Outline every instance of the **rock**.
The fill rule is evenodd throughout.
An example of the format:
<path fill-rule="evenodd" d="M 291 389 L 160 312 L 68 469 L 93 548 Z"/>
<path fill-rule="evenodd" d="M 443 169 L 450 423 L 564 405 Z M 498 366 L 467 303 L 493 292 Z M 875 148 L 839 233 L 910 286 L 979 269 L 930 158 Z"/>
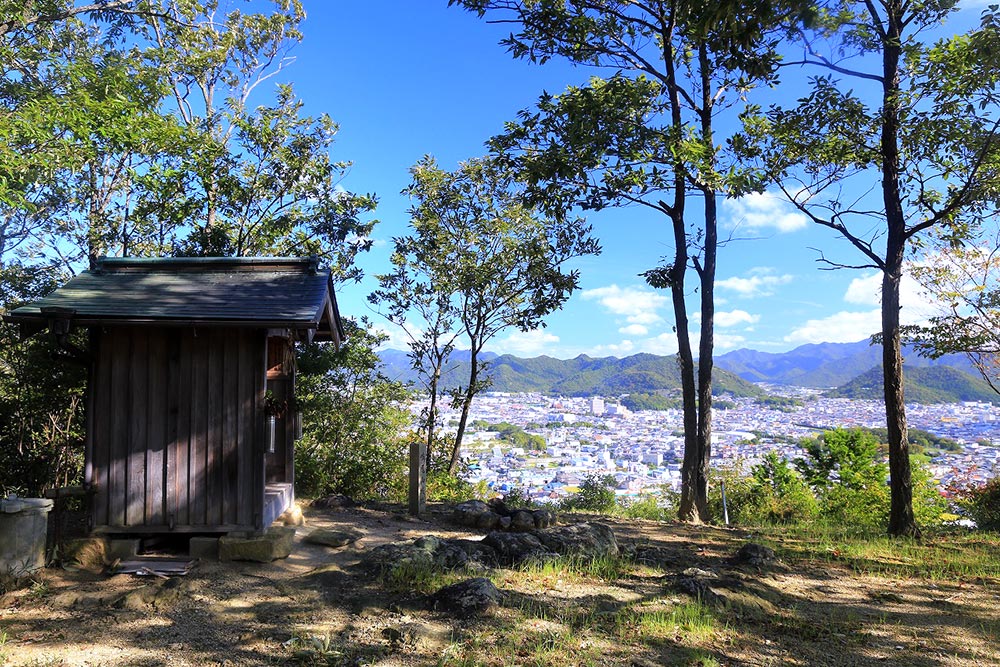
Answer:
<path fill-rule="evenodd" d="M 514 512 L 511 516 L 510 531 L 527 532 L 535 529 L 535 519 L 531 512 L 523 510 L 519 510 Z"/>
<path fill-rule="evenodd" d="M 219 539 L 219 561 L 247 561 L 267 563 L 277 559 L 287 558 L 291 553 L 295 531 L 295 527 L 270 527 L 264 535 L 248 537 L 236 537 L 224 536 Z"/>
<path fill-rule="evenodd" d="M 501 530 L 510 530 L 511 525 L 512 521 L 510 516 L 504 516 L 499 518 L 498 526 L 497 527 Z"/>
<path fill-rule="evenodd" d="M 698 577 L 681 575 L 677 577 L 674 584 L 676 589 L 706 603 L 713 603 L 719 600 L 718 594 L 713 591 L 708 582 L 704 579 Z"/>
<path fill-rule="evenodd" d="M 514 510 L 507 506 L 506 502 L 501 498 L 493 498 L 488 502 L 489 509 L 499 516 L 504 517 L 512 516 Z"/>
<path fill-rule="evenodd" d="M 549 551 L 533 533 L 510 533 L 495 531 L 488 534 L 482 541 L 494 550 L 500 564 L 509 565 L 516 564 L 533 557 L 537 557 Z"/>
<path fill-rule="evenodd" d="M 317 509 L 347 509 L 357 507 L 357 502 L 345 495 L 341 494 L 335 494 L 314 500 L 310 506 Z"/>
<path fill-rule="evenodd" d="M 712 579 L 717 578 L 718 575 L 713 572 L 700 569 L 696 567 L 689 567 L 682 572 L 683 576 L 692 577 L 703 579 Z"/>
<path fill-rule="evenodd" d="M 737 564 L 747 565 L 760 568 L 774 564 L 777 559 L 773 550 L 760 544 L 752 543 L 747 543 L 740 548 L 735 555 L 734 560 Z"/>
<path fill-rule="evenodd" d="M 465 618 L 475 615 L 481 614 L 497 605 L 500 599 L 500 594 L 496 587 L 489 579 L 481 577 L 463 581 L 443 588 L 436 592 L 432 597 L 433 608 L 453 614 L 461 618 Z"/>
<path fill-rule="evenodd" d="M 363 568 L 378 573 L 387 572 L 401 565 L 412 565 L 416 567 L 429 567 L 435 565 L 435 554 L 441 543 L 440 539 L 430 536 L 426 536 L 417 539 L 391 543 L 376 547 L 367 553 L 362 561 Z"/>
<path fill-rule="evenodd" d="M 489 546 L 478 540 L 452 539 L 442 540 L 434 555 L 434 561 L 436 565 L 445 569 L 468 568 L 477 564 L 481 566 L 493 566 L 497 564 L 497 556 L 495 551 Z"/>
<path fill-rule="evenodd" d="M 555 525 L 557 518 L 555 513 L 546 509 L 539 509 L 532 512 L 533 519 L 536 529 L 545 529 Z"/>
<path fill-rule="evenodd" d="M 617 541 L 611 528 L 604 524 L 589 522 L 554 528 L 544 531 L 537 531 L 533 533 L 544 546 L 546 550 L 555 552 L 562 555 L 570 555 L 591 558 L 617 556 L 619 552 Z"/>
<path fill-rule="evenodd" d="M 345 546 L 354 542 L 364 537 L 365 533 L 355 529 L 334 530 L 330 529 L 316 529 L 303 538 L 303 542 L 336 548 Z"/>
<path fill-rule="evenodd" d="M 452 518 L 453 522 L 459 525 L 473 527 L 477 525 L 480 516 L 490 511 L 486 503 L 476 500 L 472 500 L 457 504 L 452 511 Z"/>
<path fill-rule="evenodd" d="M 496 528 L 499 524 L 502 518 L 496 514 L 490 511 L 486 511 L 478 516 L 475 527 L 484 530 L 491 530 Z"/>

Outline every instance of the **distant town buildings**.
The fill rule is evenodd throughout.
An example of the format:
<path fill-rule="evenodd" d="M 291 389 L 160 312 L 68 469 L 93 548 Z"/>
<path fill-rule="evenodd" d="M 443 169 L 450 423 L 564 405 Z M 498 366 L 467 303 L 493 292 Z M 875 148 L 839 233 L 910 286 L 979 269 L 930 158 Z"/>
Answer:
<path fill-rule="evenodd" d="M 509 422 L 546 439 L 545 451 L 527 451 L 496 440 L 497 433 L 470 432 L 462 456 L 468 465 L 470 481 L 484 481 L 501 494 L 516 486 L 536 501 L 556 501 L 574 492 L 589 474 L 606 474 L 615 477 L 618 495 L 627 496 L 661 492 L 663 488 L 679 489 L 683 447 L 681 410 L 631 412 L 605 398 L 553 398 L 538 394 L 491 394 L 480 396 L 473 405 L 471 418 L 493 423 Z M 810 389 L 768 387 L 772 393 L 792 393 L 804 403 L 788 413 L 758 405 L 753 399 L 729 398 L 734 407 L 714 411 L 712 465 L 755 464 L 770 450 L 789 460 L 803 455 L 798 440 L 837 427 L 883 427 L 885 417 L 882 402 L 823 398 Z M 986 403 L 907 405 L 909 425 L 962 443 L 963 451 L 933 457 L 930 468 L 943 489 L 953 484 L 986 481 L 1000 471 L 1000 408 Z M 458 417 L 445 407 L 441 412 L 445 424 Z M 416 414 L 425 406 L 413 405 Z"/>

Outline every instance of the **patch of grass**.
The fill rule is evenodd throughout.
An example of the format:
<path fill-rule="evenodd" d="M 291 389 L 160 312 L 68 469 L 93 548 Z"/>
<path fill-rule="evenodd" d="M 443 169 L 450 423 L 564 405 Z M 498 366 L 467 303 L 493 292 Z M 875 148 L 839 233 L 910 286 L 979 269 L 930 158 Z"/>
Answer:
<path fill-rule="evenodd" d="M 543 580 L 557 578 L 562 578 L 577 581 L 588 578 L 609 582 L 615 582 L 627 575 L 632 569 L 634 565 L 631 561 L 617 556 L 609 556 L 588 558 L 576 556 L 562 556 L 558 558 L 527 561 L 520 566 L 517 571 L 529 578 Z"/>
<path fill-rule="evenodd" d="M 527 665 L 534 667 L 598 667 L 606 663 L 602 658 L 607 654 L 600 648 L 599 643 L 589 632 L 538 619 L 526 619 L 521 621 L 502 624 L 489 631 L 481 631 L 446 648 L 436 664 L 440 667 L 499 667 Z"/>
<path fill-rule="evenodd" d="M 707 641 L 715 638 L 718 630 L 716 615 L 711 608 L 699 601 L 680 603 L 667 608 L 630 607 L 618 615 L 618 629 L 620 638 L 649 642 L 655 640 L 682 638 L 697 642 Z"/>
<path fill-rule="evenodd" d="M 402 561 L 381 574 L 379 578 L 380 583 L 387 591 L 395 593 L 412 593 L 429 594 L 443 587 L 459 581 L 464 576 L 461 571 L 447 571 L 431 563 L 424 563 L 412 561 Z"/>
<path fill-rule="evenodd" d="M 889 577 L 924 578 L 934 581 L 976 578 L 1000 578 L 1000 535 L 983 532 L 936 532 L 918 540 L 895 538 L 816 522 L 779 528 L 760 528 L 754 538 L 773 548 L 780 558 L 792 561 L 823 561 L 844 563 L 858 573 Z"/>

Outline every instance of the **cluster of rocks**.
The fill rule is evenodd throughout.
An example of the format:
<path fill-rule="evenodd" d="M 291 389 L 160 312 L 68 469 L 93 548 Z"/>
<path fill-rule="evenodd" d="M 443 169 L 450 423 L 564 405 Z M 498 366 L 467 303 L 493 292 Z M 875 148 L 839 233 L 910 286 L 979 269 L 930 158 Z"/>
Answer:
<path fill-rule="evenodd" d="M 529 560 L 540 560 L 566 555 L 584 558 L 594 558 L 618 555 L 619 549 L 613 531 L 606 525 L 598 523 L 583 523 L 524 533 L 492 531 L 481 540 L 442 538 L 430 536 L 378 546 L 367 553 L 363 562 L 368 571 L 385 572 L 401 566 L 430 567 L 445 569 L 508 566 L 519 564 Z"/>
<path fill-rule="evenodd" d="M 546 509 L 509 508 L 501 499 L 495 499 L 487 503 L 477 500 L 466 501 L 455 506 L 452 515 L 453 521 L 459 525 L 489 531 L 496 530 L 514 532 L 527 532 L 549 528 L 557 522 L 557 516 L 553 511 Z"/>

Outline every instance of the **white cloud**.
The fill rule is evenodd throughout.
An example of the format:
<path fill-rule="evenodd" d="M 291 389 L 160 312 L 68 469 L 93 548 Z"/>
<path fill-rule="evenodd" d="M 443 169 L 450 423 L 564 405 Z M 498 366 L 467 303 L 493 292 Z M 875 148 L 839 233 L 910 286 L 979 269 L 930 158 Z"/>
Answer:
<path fill-rule="evenodd" d="M 736 276 L 722 280 L 716 282 L 716 288 L 735 292 L 739 295 L 747 298 L 769 296 L 773 295 L 776 287 L 790 283 L 794 277 L 789 274 L 775 275 L 772 269 L 764 267 L 758 267 L 748 271 L 749 275 L 745 277 Z"/>
<path fill-rule="evenodd" d="M 916 324 L 925 322 L 934 315 L 939 314 L 939 307 L 931 302 L 926 293 L 917 281 L 908 274 L 904 274 L 903 278 L 900 284 L 900 319 L 903 324 Z M 882 273 L 877 271 L 852 279 L 844 295 L 844 301 L 851 304 L 875 307 L 880 306 L 881 300 Z"/>
<path fill-rule="evenodd" d="M 495 347 L 499 350 L 517 356 L 525 357 L 538 356 L 542 354 L 551 353 L 551 347 L 560 341 L 559 337 L 542 329 L 536 329 L 528 332 L 515 331 L 505 338 L 498 341 Z"/>
<path fill-rule="evenodd" d="M 376 332 L 385 334 L 387 338 L 382 344 L 378 346 L 378 349 L 392 349 L 405 351 L 408 350 L 411 340 L 403 328 L 390 322 L 372 324 L 372 329 Z M 412 326 L 409 331 L 412 331 L 414 336 L 420 336 L 420 329 Z"/>
<path fill-rule="evenodd" d="M 676 353 L 678 348 L 676 334 L 672 332 L 666 332 L 639 342 L 637 351 L 660 355 L 671 355 Z M 696 345 L 696 340 L 691 342 Z"/>
<path fill-rule="evenodd" d="M 854 342 L 867 338 L 881 329 L 881 315 L 879 309 L 863 312 L 854 312 L 842 311 L 822 319 L 809 320 L 784 337 L 785 342 L 799 344 L 829 342 L 837 343 Z"/>
<path fill-rule="evenodd" d="M 761 193 L 753 193 L 740 198 L 723 200 L 722 210 L 731 221 L 730 226 L 753 230 L 771 229 L 780 233 L 788 233 L 805 228 L 808 222 L 807 218 L 793 208 L 791 204 L 776 192 L 768 191 Z"/>
<path fill-rule="evenodd" d="M 656 312 L 669 303 L 669 297 L 640 287 L 628 287 L 622 288 L 615 284 L 581 292 L 581 297 L 586 300 L 595 300 L 604 308 L 615 315 L 623 317 L 628 324 L 649 325 L 657 323 L 664 319 Z"/>
<path fill-rule="evenodd" d="M 624 340 L 617 344 L 598 345 L 592 348 L 585 353 L 589 356 L 599 358 L 608 356 L 621 357 L 628 356 L 636 352 L 634 343 L 630 340 Z"/>
<path fill-rule="evenodd" d="M 648 328 L 640 324 L 631 324 L 618 330 L 622 334 L 633 336 L 644 336 L 648 334 Z"/>
<path fill-rule="evenodd" d="M 741 324 L 754 324 L 760 320 L 760 316 L 751 314 L 743 310 L 736 310 L 725 312 L 717 312 L 715 315 L 715 324 L 720 327 L 729 327 Z"/>
<path fill-rule="evenodd" d="M 715 333 L 714 340 L 716 350 L 731 350 L 745 345 L 746 341 L 745 337 L 738 335 L 732 335 L 721 333 Z"/>

